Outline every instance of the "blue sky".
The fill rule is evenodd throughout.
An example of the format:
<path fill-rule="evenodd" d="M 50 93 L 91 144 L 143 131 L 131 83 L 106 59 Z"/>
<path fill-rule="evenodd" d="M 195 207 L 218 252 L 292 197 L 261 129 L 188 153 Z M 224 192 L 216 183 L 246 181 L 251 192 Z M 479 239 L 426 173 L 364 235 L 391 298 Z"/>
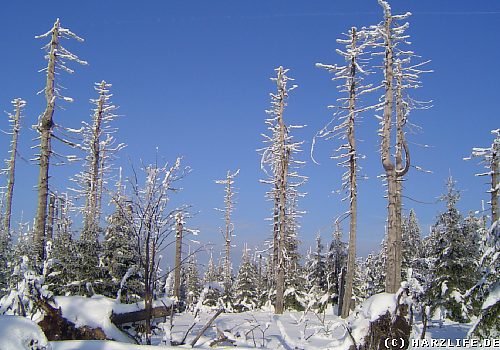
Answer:
<path fill-rule="evenodd" d="M 235 220 L 237 252 L 241 251 L 243 242 L 259 244 L 270 234 L 271 228 L 264 219 L 270 212 L 271 203 L 264 201 L 265 186 L 257 181 L 263 177 L 256 149 L 261 148 L 270 93 L 276 88 L 269 79 L 278 65 L 285 66 L 299 87 L 291 93 L 285 119 L 292 124 L 308 124 L 294 134 L 297 140 L 305 140 L 303 159 L 308 162 L 302 172 L 311 178 L 303 190 L 309 195 L 299 204 L 307 213 L 301 221 L 300 238 L 308 247 L 318 231 L 329 241 L 333 219 L 347 208 L 338 195 L 331 192 L 339 187 L 341 171 L 328 157 L 338 142 L 322 142 L 317 145 L 316 156 L 321 165 L 314 165 L 308 156 L 313 135 L 330 120 L 331 110 L 325 108 L 339 96 L 329 74 L 315 67 L 315 62 L 342 63 L 335 53 L 337 38 L 351 27 L 375 24 L 382 20 L 382 13 L 376 1 L 148 1 L 140 4 L 135 1 L 105 1 L 65 2 L 11 1 L 2 3 L 0 14 L 2 53 L 0 57 L 0 107 L 11 111 L 10 100 L 19 96 L 27 101 L 19 151 L 25 159 L 32 158 L 35 133 L 30 128 L 44 108 L 44 97 L 35 93 L 44 85 L 44 75 L 36 72 L 46 65 L 40 47 L 46 43 L 33 37 L 48 31 L 58 16 L 63 26 L 85 38 L 85 43 L 67 42 L 65 46 L 90 63 L 85 67 L 77 67 L 74 75 L 61 77 L 68 94 L 76 100 L 55 113 L 55 121 L 66 126 L 78 126 L 81 120 L 90 118 L 89 98 L 94 97 L 93 83 L 103 79 L 113 84 L 114 101 L 122 116 L 116 123 L 119 131 L 116 137 L 128 145 L 117 164 L 123 166 L 126 175 L 131 165 L 153 160 L 156 146 L 167 161 L 181 155 L 193 171 L 183 182 L 184 191 L 176 196 L 175 203 L 188 203 L 199 213 L 190 223 L 201 230 L 200 240 L 214 242 L 216 252 L 222 241 L 217 228 L 224 224 L 221 215 L 212 208 L 223 206 L 223 189 L 213 181 L 223 177 L 228 170 L 242 169 L 236 183 L 238 190 Z M 500 127 L 497 109 L 500 53 L 497 36 L 500 19 L 500 1 L 419 0 L 405 1 L 391 1 L 394 13 L 410 11 L 414 14 L 409 20 L 413 51 L 431 61 L 429 67 L 435 71 L 423 77 L 424 87 L 414 93 L 419 99 L 434 101 L 432 110 L 413 112 L 411 120 L 423 127 L 422 133 L 408 136 L 413 143 L 433 145 L 425 149 L 412 145 L 412 161 L 434 173 L 425 175 L 411 170 L 406 183 L 406 195 L 426 204 L 405 200 L 406 211 L 414 207 L 425 234 L 444 204 L 435 201 L 444 190 L 445 179 L 451 173 L 463 191 L 460 209 L 464 212 L 481 208 L 481 200 L 487 200 L 485 179 L 473 177 L 480 169 L 476 163 L 461 160 L 475 146 L 488 146 L 491 142 L 490 130 Z M 368 112 L 359 128 L 360 151 L 368 157 L 361 164 L 369 178 L 359 185 L 359 230 L 358 253 L 364 255 L 378 248 L 384 229 L 386 206 L 382 184 L 377 177 L 382 171 L 378 150 L 377 120 Z M 14 218 L 32 219 L 35 210 L 37 167 L 19 159 L 14 204 Z M 77 164 L 53 169 L 51 183 L 59 190 L 64 190 L 68 177 L 81 170 Z M 0 151 L 7 157 L 9 137 L 0 137 Z M 0 119 L 0 128 L 7 129 L 7 117 Z M 64 152 L 64 147 L 54 142 L 56 151 Z"/>

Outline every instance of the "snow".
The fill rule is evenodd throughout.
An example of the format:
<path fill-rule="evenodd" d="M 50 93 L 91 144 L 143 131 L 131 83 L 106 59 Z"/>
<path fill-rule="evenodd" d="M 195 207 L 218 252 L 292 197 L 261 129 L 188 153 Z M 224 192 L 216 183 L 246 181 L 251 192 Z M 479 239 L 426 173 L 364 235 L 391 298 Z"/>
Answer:
<path fill-rule="evenodd" d="M 492 290 L 487 297 L 482 306 L 482 310 L 484 310 L 494 305 L 499 302 L 500 298 L 500 283 L 498 283 L 495 288 L 495 289 Z"/>
<path fill-rule="evenodd" d="M 160 347 L 156 346 L 139 345 L 133 344 L 127 344 L 111 341 L 102 341 L 96 340 L 88 341 L 76 340 L 71 341 L 65 341 L 51 342 L 52 350 L 125 350 L 148 349 L 179 349 L 179 347 L 164 346 Z"/>
<path fill-rule="evenodd" d="M 112 312 L 115 306 L 120 304 L 114 300 L 100 295 L 96 295 L 90 298 L 78 296 L 58 296 L 54 298 L 58 306 L 61 307 L 63 317 L 64 317 L 74 323 L 77 327 L 81 327 L 85 325 L 95 328 L 101 328 L 109 339 L 110 338 L 123 342 L 130 343 L 132 340 L 119 330 L 116 326 L 111 323 L 110 318 Z"/>
<path fill-rule="evenodd" d="M 217 336 L 219 330 L 234 340 L 238 349 L 294 349 L 318 350 L 322 349 L 347 350 L 352 343 L 348 328 L 357 344 L 361 344 L 368 331 L 370 322 L 388 311 L 392 314 L 396 306 L 396 294 L 382 293 L 370 298 L 363 303 L 345 320 L 333 314 L 333 309 L 329 308 L 324 314 L 311 312 L 286 312 L 282 315 L 274 315 L 272 310 L 221 314 L 197 342 L 196 347 L 202 349 L 210 349 L 210 344 Z M 31 349 L 24 344 L 34 338 L 46 350 L 112 350 L 153 349 L 176 349 L 191 348 L 189 344 L 214 313 L 201 310 L 196 319 L 192 313 L 176 314 L 173 319 L 173 326 L 170 332 L 170 323 L 163 325 L 169 330 L 168 334 L 161 332 L 153 335 L 152 346 L 132 344 L 130 340 L 109 322 L 110 312 L 129 312 L 140 308 L 139 304 L 121 304 L 115 300 L 101 296 L 95 296 L 91 298 L 74 296 L 70 297 L 56 297 L 56 301 L 62 309 L 63 315 L 79 325 L 85 325 L 102 328 L 107 335 L 119 341 L 80 340 L 48 342 L 37 325 L 30 320 L 17 316 L 0 316 L 0 350 Z M 445 320 L 443 321 L 430 321 L 426 334 L 426 339 L 449 339 L 453 341 L 465 338 L 472 324 L 461 324 Z M 195 322 L 186 339 L 186 345 L 176 346 L 166 345 L 169 339 L 180 341 Z M 416 320 L 414 338 L 419 337 L 422 326 L 418 314 Z M 498 295 L 499 291 L 495 290 L 491 295 Z"/>
<path fill-rule="evenodd" d="M 21 350 L 25 349 L 34 350 L 49 350 L 53 349 L 47 340 L 44 334 L 37 324 L 26 318 L 20 316 L 0 315 L 0 350 Z"/>
<path fill-rule="evenodd" d="M 129 343 L 133 341 L 117 328 L 110 320 L 111 313 L 125 313 L 139 310 L 144 308 L 144 303 L 126 304 L 122 304 L 114 299 L 108 298 L 101 295 L 95 295 L 90 298 L 79 296 L 60 296 L 54 297 L 58 307 L 61 307 L 63 316 L 74 323 L 78 327 L 86 325 L 95 328 L 101 328 L 108 338 L 123 342 Z M 170 300 L 156 300 L 152 306 L 157 306 L 170 305 Z"/>
<path fill-rule="evenodd" d="M 397 298 L 396 294 L 388 293 L 381 293 L 373 296 L 368 299 L 361 304 L 360 310 L 367 320 L 374 321 L 384 314 L 388 311 L 392 314 L 395 311 L 397 303 Z"/>

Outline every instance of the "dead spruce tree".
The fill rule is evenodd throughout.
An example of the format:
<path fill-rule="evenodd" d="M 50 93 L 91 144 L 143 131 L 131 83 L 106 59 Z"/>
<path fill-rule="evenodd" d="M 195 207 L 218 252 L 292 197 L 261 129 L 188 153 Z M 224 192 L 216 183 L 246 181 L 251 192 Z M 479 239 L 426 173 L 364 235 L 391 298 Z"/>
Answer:
<path fill-rule="evenodd" d="M 110 125 L 116 117 L 115 111 L 117 107 L 111 103 L 110 99 L 112 96 L 110 89 L 112 85 L 103 80 L 99 83 L 96 83 L 94 88 L 98 94 L 98 98 L 89 100 L 96 106 L 93 108 L 92 123 L 83 122 L 83 126 L 81 132 L 83 139 L 81 147 L 86 153 L 84 160 L 84 170 L 80 173 L 76 175 L 74 181 L 78 183 L 78 188 L 73 190 L 77 193 L 77 197 L 82 197 L 85 201 L 82 209 L 83 219 L 84 219 L 81 239 L 92 241 L 96 241 L 98 237 L 101 213 L 103 189 L 107 182 L 106 176 L 111 172 L 111 162 L 115 157 L 116 152 L 126 147 L 123 143 L 116 144 L 116 140 L 113 135 L 117 130 Z"/>
<path fill-rule="evenodd" d="M 46 107 L 44 112 L 40 116 L 36 128 L 40 136 L 39 153 L 36 158 L 39 162 L 38 196 L 34 235 L 34 248 L 36 259 L 39 263 L 44 258 L 45 248 L 45 237 L 47 210 L 47 201 L 49 190 L 49 166 L 52 153 L 51 141 L 53 137 L 58 139 L 66 143 L 69 143 L 54 135 L 54 129 L 56 125 L 53 119 L 57 99 L 61 99 L 65 101 L 72 101 L 71 97 L 67 97 L 60 94 L 60 85 L 55 79 L 62 70 L 68 73 L 73 73 L 74 71 L 66 66 L 66 61 L 73 61 L 83 65 L 87 64 L 61 45 L 60 40 L 73 38 L 82 43 L 83 39 L 79 37 L 68 29 L 62 28 L 58 18 L 52 28 L 46 33 L 35 38 L 46 38 L 50 37 L 50 42 L 42 48 L 48 53 L 45 57 L 48 61 L 47 68 L 43 69 L 46 74 L 46 85 L 44 90 L 46 101 Z"/>
<path fill-rule="evenodd" d="M 417 68 L 427 62 L 406 66 L 410 62 L 410 58 L 415 56 L 411 51 L 400 49 L 400 44 L 409 44 L 408 37 L 405 33 L 409 26 L 407 22 L 403 24 L 398 24 L 409 17 L 412 13 L 406 13 L 402 15 L 392 15 L 390 6 L 387 1 L 378 0 L 384 12 L 384 21 L 377 26 L 371 27 L 373 35 L 380 40 L 374 46 L 383 48 L 383 52 L 379 54 L 384 56 L 383 65 L 384 79 L 383 84 L 385 91 L 383 98 L 383 114 L 380 118 L 381 127 L 378 132 L 381 137 L 381 160 L 385 173 L 385 180 L 387 184 L 388 211 L 387 228 L 387 254 L 385 291 L 393 294 L 399 289 L 401 282 L 402 244 L 402 228 L 401 203 L 402 180 L 411 167 L 410 156 L 406 135 L 403 128 L 406 124 L 410 104 L 404 101 L 404 89 L 411 87 L 419 87 L 418 77 L 423 71 Z M 395 133 L 395 155 L 393 160 L 391 140 Z"/>
<path fill-rule="evenodd" d="M 178 301 L 180 300 L 181 284 L 181 275 L 182 253 L 182 244 L 184 221 L 182 212 L 178 212 L 175 216 L 175 237 L 176 241 L 175 252 L 174 280 L 174 288 L 173 295 Z"/>
<path fill-rule="evenodd" d="M 498 200 L 500 188 L 499 181 L 499 171 L 500 149 L 500 128 L 492 131 L 491 132 L 495 137 L 491 146 L 487 148 L 473 148 L 471 156 L 463 159 L 465 160 L 469 160 L 473 158 L 482 158 L 481 162 L 488 171 L 484 173 L 475 174 L 478 176 L 490 176 L 491 180 L 490 181 L 491 187 L 488 191 L 491 196 L 490 200 L 491 210 L 491 221 L 492 225 L 499 220 L 499 213 Z"/>
<path fill-rule="evenodd" d="M 334 127 L 330 127 L 333 120 L 315 136 L 326 139 L 337 138 L 346 142 L 336 149 L 333 159 L 339 159 L 338 165 L 347 169 L 342 176 L 342 190 L 348 191 L 348 196 L 342 200 L 349 200 L 349 210 L 336 220 L 342 220 L 348 216 L 350 220 L 349 229 L 349 244 L 345 287 L 343 296 L 341 315 L 344 319 L 348 316 L 351 303 L 356 255 L 357 200 L 357 174 L 360 168 L 357 164 L 359 157 L 356 146 L 355 128 L 359 114 L 369 109 L 377 109 L 378 105 L 359 107 L 357 103 L 360 95 L 376 90 L 380 86 L 374 87 L 370 85 L 361 85 L 362 81 L 360 73 L 364 75 L 368 73 L 364 68 L 367 59 L 363 57 L 366 48 L 371 44 L 370 37 L 364 30 L 358 31 L 354 26 L 347 35 L 347 39 L 338 39 L 337 43 L 345 45 L 345 52 L 337 48 L 337 53 L 345 59 L 346 65 L 327 65 L 318 63 L 316 66 L 327 70 L 335 75 L 332 80 L 341 82 L 338 88 L 341 93 L 348 96 L 337 99 L 339 105 L 334 116 L 339 122 Z"/>
<path fill-rule="evenodd" d="M 224 199 L 225 209 L 216 209 L 219 211 L 224 212 L 225 228 L 224 232 L 221 230 L 224 237 L 225 247 L 225 252 L 223 274 L 223 282 L 226 295 L 228 294 L 232 285 L 232 267 L 230 255 L 232 237 L 234 237 L 234 225 L 231 219 L 231 215 L 234 209 L 235 202 L 233 198 L 235 194 L 234 187 L 234 179 L 239 173 L 239 169 L 232 174 L 228 171 L 225 179 L 215 181 L 216 184 L 220 184 L 225 186 L 224 193 L 225 191 Z"/>
<path fill-rule="evenodd" d="M 271 190 L 266 194 L 274 202 L 272 220 L 273 224 L 272 261 L 272 269 L 276 284 L 275 314 L 282 314 L 284 310 L 285 272 L 285 266 L 287 238 L 287 222 L 291 215 L 295 216 L 299 213 L 287 213 L 287 208 L 289 208 L 288 193 L 302 184 L 307 178 L 292 170 L 291 165 L 299 166 L 304 163 L 293 159 L 293 154 L 300 151 L 300 147 L 303 142 L 294 142 L 289 132 L 294 128 L 301 128 L 302 126 L 285 125 L 283 116 L 289 91 L 293 90 L 296 85 L 287 90 L 287 82 L 292 79 L 285 74 L 289 71 L 281 66 L 276 69 L 277 77 L 271 79 L 277 83 L 277 93 L 271 93 L 271 109 L 266 111 L 271 117 L 265 120 L 271 135 L 263 134 L 264 142 L 269 145 L 262 149 L 261 167 L 269 177 L 261 182 L 271 185 Z"/>
<path fill-rule="evenodd" d="M 22 111 L 26 104 L 26 102 L 19 98 L 17 98 L 12 101 L 14 108 L 14 113 L 8 115 L 11 126 L 11 130 L 10 134 L 12 135 L 10 154 L 10 158 L 7 162 L 7 167 L 4 172 L 7 172 L 8 180 L 5 198 L 5 209 L 3 227 L 4 231 L 4 235 L 8 236 L 11 228 L 11 221 L 12 203 L 15 179 L 15 170 L 17 153 L 18 139 L 20 128 L 20 122 L 22 114 Z"/>

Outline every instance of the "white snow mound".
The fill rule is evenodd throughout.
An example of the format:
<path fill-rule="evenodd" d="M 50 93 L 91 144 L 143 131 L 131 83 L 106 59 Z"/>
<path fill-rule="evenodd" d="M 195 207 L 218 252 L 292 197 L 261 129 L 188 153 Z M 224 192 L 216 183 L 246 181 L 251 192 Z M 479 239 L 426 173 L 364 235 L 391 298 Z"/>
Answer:
<path fill-rule="evenodd" d="M 0 315 L 0 350 L 50 350 L 52 349 L 40 327 L 34 322 L 24 317 L 9 315 Z"/>

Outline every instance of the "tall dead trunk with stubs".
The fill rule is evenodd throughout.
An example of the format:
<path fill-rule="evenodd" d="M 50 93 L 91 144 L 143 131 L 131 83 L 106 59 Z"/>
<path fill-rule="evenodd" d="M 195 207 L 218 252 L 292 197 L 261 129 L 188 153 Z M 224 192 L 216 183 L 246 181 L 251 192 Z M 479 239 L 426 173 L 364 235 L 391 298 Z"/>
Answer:
<path fill-rule="evenodd" d="M 281 65 L 278 70 L 277 78 L 278 96 L 277 94 L 278 106 L 277 121 L 279 137 L 278 139 L 279 145 L 279 150 L 277 187 L 279 195 L 278 210 L 278 233 L 276 277 L 276 291 L 275 314 L 281 314 L 284 312 L 284 297 L 285 275 L 285 257 L 286 223 L 286 192 L 287 184 L 288 162 L 286 143 L 287 132 L 283 117 L 285 103 L 285 99 L 287 95 L 286 86 L 283 79 L 284 71 Z"/>
<path fill-rule="evenodd" d="M 228 293 L 232 285 L 232 269 L 230 253 L 231 255 L 231 242 L 234 235 L 234 225 L 231 219 L 231 215 L 234 209 L 234 205 L 235 203 L 233 198 L 235 193 L 233 188 L 235 178 L 239 173 L 239 169 L 233 174 L 228 170 L 225 180 L 215 180 L 216 184 L 221 184 L 225 186 L 225 195 L 224 197 L 225 209 L 218 209 L 224 213 L 225 228 L 222 231 L 224 238 L 225 254 L 223 272 L 223 282 L 226 293 Z"/>
<path fill-rule="evenodd" d="M 5 199 L 5 213 L 3 225 L 4 227 L 4 235 L 8 236 L 10 232 L 11 224 L 12 203 L 14 190 L 15 176 L 15 170 L 17 153 L 18 139 L 20 128 L 20 124 L 21 114 L 26 102 L 19 98 L 15 98 L 12 102 L 14 106 L 14 114 L 8 116 L 12 124 L 12 137 L 10 155 L 7 166 L 8 174 L 8 180 Z"/>
<path fill-rule="evenodd" d="M 381 123 L 382 127 L 380 131 L 381 139 L 381 159 L 385 174 L 385 179 L 387 183 L 388 212 L 387 227 L 387 251 L 386 270 L 385 291 L 389 293 L 396 293 L 400 286 L 401 282 L 401 267 L 402 233 L 401 219 L 400 210 L 401 202 L 398 198 L 398 180 L 408 172 L 409 168 L 409 153 L 405 140 L 400 138 L 397 146 L 404 151 L 406 160 L 405 165 L 403 166 L 393 161 L 391 153 L 391 139 L 393 122 L 394 96 L 394 50 L 393 17 L 391 14 L 390 7 L 385 1 L 379 0 L 384 10 L 383 37 L 385 51 L 384 54 L 384 89 L 385 87 L 383 114 Z M 400 133 L 398 121 L 396 120 L 396 129 L 397 137 L 405 136 L 402 132 Z"/>
<path fill-rule="evenodd" d="M 84 41 L 69 30 L 61 27 L 59 19 L 57 19 L 51 30 L 44 34 L 36 37 L 42 38 L 50 37 L 50 41 L 44 48 L 47 52 L 48 64 L 46 70 L 46 82 L 44 90 L 45 94 L 46 104 L 45 110 L 40 116 L 38 121 L 37 130 L 40 136 L 39 155 L 38 154 L 39 168 L 37 209 L 36 214 L 34 232 L 34 244 L 35 260 L 40 263 L 44 258 L 45 251 L 47 208 L 47 202 L 49 190 L 49 172 L 50 158 L 52 153 L 51 142 L 54 129 L 54 125 L 53 117 L 57 98 L 67 101 L 71 101 L 71 98 L 60 95 L 56 82 L 56 68 L 69 73 L 74 72 L 66 66 L 66 61 L 75 61 L 81 64 L 86 64 L 86 62 L 81 60 L 75 55 L 66 50 L 60 43 L 60 38 L 73 38 L 79 41 Z"/>
<path fill-rule="evenodd" d="M 348 106 L 348 115 L 347 136 L 348 142 L 349 182 L 350 217 L 349 236 L 349 243 L 346 281 L 341 314 L 342 318 L 346 318 L 349 314 L 351 302 L 355 266 L 356 252 L 356 238 L 357 216 L 357 155 L 355 133 L 355 122 L 356 108 L 355 104 L 356 98 L 356 71 L 357 67 L 356 56 L 353 56 L 350 61 L 348 84 L 349 95 Z M 351 49 L 354 53 L 356 49 L 356 43 L 357 39 L 356 28 L 351 28 Z"/>
<path fill-rule="evenodd" d="M 174 291 L 173 295 L 179 302 L 180 298 L 181 276 L 182 249 L 183 229 L 183 216 L 182 212 L 176 213 L 176 225 L 175 234 L 176 239 L 175 258 L 174 283 Z"/>

